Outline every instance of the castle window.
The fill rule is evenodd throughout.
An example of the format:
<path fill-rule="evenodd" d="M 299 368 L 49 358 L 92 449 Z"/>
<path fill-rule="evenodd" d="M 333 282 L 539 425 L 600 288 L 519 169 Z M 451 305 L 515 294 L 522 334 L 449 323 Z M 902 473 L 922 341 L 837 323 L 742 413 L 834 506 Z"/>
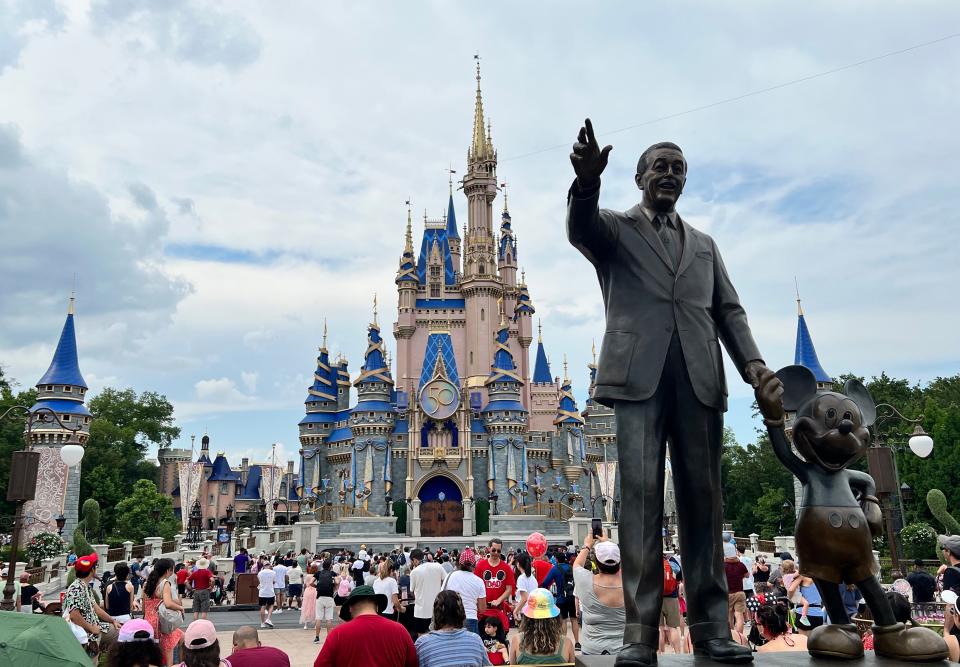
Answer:
<path fill-rule="evenodd" d="M 307 429 L 313 429 L 313 424 L 307 424 Z"/>
<path fill-rule="evenodd" d="M 71 421 L 71 416 L 69 415 L 63 415 L 61 419 L 62 421 L 67 422 Z"/>
<path fill-rule="evenodd" d="M 469 356 L 470 363 L 472 366 L 473 362 L 473 353 L 474 352 L 470 351 Z"/>
<path fill-rule="evenodd" d="M 440 276 L 440 267 L 438 266 L 431 266 L 430 269 L 431 277 L 435 278 L 439 278 Z"/>
<path fill-rule="evenodd" d="M 220 485 L 220 495 L 225 495 L 228 493 L 227 488 L 227 483 L 225 482 L 221 482 Z"/>
<path fill-rule="evenodd" d="M 46 385 L 46 390 L 49 391 L 54 391 L 54 386 L 50 385 L 48 385 L 47 387 Z"/>
<path fill-rule="evenodd" d="M 63 392 L 66 393 L 71 393 L 72 391 L 72 387 L 70 386 L 64 386 L 63 388 Z"/>
<path fill-rule="evenodd" d="M 478 266 L 478 274 L 481 275 L 485 275 L 486 273 L 486 267 L 484 263 L 479 263 Z"/>
<path fill-rule="evenodd" d="M 211 494 L 209 496 L 209 504 L 214 504 L 214 496 L 215 495 Z"/>
<path fill-rule="evenodd" d="M 481 322 L 485 321 L 485 309 L 481 308 L 480 317 Z"/>
<path fill-rule="evenodd" d="M 440 285 L 437 283 L 431 283 L 430 288 L 430 298 L 440 298 Z"/>

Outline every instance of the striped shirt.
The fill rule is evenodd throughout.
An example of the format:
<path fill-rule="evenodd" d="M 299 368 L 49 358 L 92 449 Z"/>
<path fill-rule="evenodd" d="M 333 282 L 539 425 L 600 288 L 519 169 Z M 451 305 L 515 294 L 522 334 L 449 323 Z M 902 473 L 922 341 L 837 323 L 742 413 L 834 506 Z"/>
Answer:
<path fill-rule="evenodd" d="M 491 665 L 487 652 L 479 636 L 464 628 L 452 631 L 433 631 L 418 638 L 415 644 L 420 667 L 480 667 Z"/>

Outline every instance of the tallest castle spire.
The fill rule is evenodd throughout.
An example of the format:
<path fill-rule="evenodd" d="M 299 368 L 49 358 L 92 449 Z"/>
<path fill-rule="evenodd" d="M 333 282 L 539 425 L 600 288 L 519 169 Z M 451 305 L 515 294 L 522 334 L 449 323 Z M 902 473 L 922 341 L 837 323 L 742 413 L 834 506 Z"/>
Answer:
<path fill-rule="evenodd" d="M 477 84 L 476 91 L 475 110 L 472 139 L 469 158 L 470 162 L 491 159 L 494 155 L 492 142 L 489 130 L 485 128 L 485 120 L 481 88 L 481 80 L 479 56 L 476 55 L 476 78 Z"/>

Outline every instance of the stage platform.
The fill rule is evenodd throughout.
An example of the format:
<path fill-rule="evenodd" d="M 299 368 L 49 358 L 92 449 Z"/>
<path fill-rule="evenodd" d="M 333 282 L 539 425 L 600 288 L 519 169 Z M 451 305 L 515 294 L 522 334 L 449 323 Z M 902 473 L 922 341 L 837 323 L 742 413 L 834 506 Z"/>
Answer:
<path fill-rule="evenodd" d="M 872 651 L 867 651 L 863 659 L 850 661 L 840 660 L 828 660 L 815 658 L 804 652 L 755 653 L 753 663 L 741 663 L 746 666 L 753 665 L 757 667 L 809 667 L 813 665 L 820 667 L 832 665 L 838 666 L 847 665 L 854 667 L 904 667 L 908 665 L 948 665 L 947 661 L 928 663 L 907 663 L 903 661 L 876 657 Z M 721 664 L 706 658 L 696 657 L 692 655 L 659 655 L 657 664 L 662 667 L 707 667 Z M 615 656 L 578 656 L 575 665 L 579 667 L 614 667 Z"/>

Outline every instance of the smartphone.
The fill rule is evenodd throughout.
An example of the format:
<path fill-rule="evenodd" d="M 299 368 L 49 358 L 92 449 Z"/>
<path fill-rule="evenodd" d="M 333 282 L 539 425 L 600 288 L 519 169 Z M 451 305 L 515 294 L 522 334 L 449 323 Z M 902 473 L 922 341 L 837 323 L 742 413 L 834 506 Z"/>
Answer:
<path fill-rule="evenodd" d="M 591 530 L 593 537 L 597 538 L 601 536 L 603 531 L 602 522 L 602 518 L 592 518 L 591 523 Z"/>

